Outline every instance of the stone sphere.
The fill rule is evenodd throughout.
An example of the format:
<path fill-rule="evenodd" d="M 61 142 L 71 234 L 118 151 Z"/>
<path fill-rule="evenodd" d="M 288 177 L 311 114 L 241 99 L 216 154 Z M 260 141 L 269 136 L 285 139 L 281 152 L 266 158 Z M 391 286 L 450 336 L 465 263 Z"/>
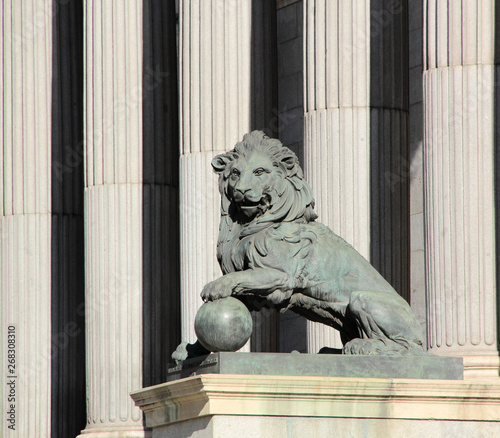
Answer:
<path fill-rule="evenodd" d="M 235 298 L 231 297 L 227 297 L 222 299 L 206 302 L 198 310 L 195 320 L 195 331 L 199 341 L 205 348 L 213 352 L 227 351 L 226 352 L 236 351 L 243 347 L 248 340 L 252 332 L 253 324 L 250 312 L 242 302 Z"/>

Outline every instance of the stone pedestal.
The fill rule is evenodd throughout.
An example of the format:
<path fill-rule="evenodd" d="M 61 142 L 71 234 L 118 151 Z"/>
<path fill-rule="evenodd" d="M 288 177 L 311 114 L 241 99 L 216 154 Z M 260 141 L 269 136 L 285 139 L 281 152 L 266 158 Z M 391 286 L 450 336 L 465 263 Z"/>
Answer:
<path fill-rule="evenodd" d="M 304 99 L 305 117 L 304 152 L 304 171 L 315 196 L 320 221 L 344 238 L 375 266 L 402 296 L 409 300 L 409 268 L 408 137 L 407 133 L 408 111 L 408 74 L 406 14 L 407 2 L 353 2 L 349 0 L 304 0 Z M 338 334 L 331 329 L 308 322 L 308 352 L 314 353 L 324 346 L 341 346 Z"/>
<path fill-rule="evenodd" d="M 385 378 L 443 379 L 458 380 L 463 379 L 463 358 L 440 357 L 433 355 L 411 356 L 353 356 L 325 354 L 271 353 L 243 353 L 221 352 L 184 361 L 170 368 L 167 377 L 167 381 L 177 380 L 186 377 L 203 374 L 223 374 L 301 376 L 350 377 Z"/>
<path fill-rule="evenodd" d="M 495 436 L 500 433 L 500 414 L 498 410 L 500 399 L 500 383 L 475 383 L 445 380 L 373 379 L 339 377 L 214 375 L 214 374 L 191 377 L 134 392 L 132 397 L 145 413 L 147 426 L 153 428 L 153 438 L 176 436 L 209 437 L 232 437 L 237 436 L 254 437 L 271 436 L 281 438 L 292 436 L 331 436 L 333 431 L 342 436 L 402 436 L 414 438 L 429 436 L 438 438 L 450 436 L 466 436 L 470 437 Z"/>
<path fill-rule="evenodd" d="M 495 117 L 497 93 L 494 48 L 495 1 L 471 0 L 463 3 L 425 2 L 426 31 L 424 67 L 425 131 L 424 164 L 425 186 L 425 240 L 428 340 L 430 350 L 436 354 L 465 356 L 466 375 L 499 377 L 496 258 L 495 201 Z"/>

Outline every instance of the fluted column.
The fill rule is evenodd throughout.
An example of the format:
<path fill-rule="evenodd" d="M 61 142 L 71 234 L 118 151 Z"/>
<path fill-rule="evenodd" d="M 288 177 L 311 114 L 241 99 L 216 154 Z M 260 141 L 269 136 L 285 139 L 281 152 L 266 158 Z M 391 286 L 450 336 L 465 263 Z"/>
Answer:
<path fill-rule="evenodd" d="M 409 251 L 407 177 L 399 168 L 407 164 L 407 124 L 408 110 L 406 98 L 407 87 L 406 32 L 406 2 L 398 2 L 335 0 L 304 0 L 304 97 L 305 119 L 304 160 L 305 175 L 312 187 L 320 220 L 349 242 L 378 269 L 404 297 L 408 295 L 408 259 Z M 330 328 L 308 322 L 308 352 L 316 352 L 323 346 L 341 346 L 337 332 Z"/>
<path fill-rule="evenodd" d="M 2 103 L 0 108 L 2 124 L 2 152 L 0 156 L 0 212 L 0 288 L 1 362 L 13 366 L 1 376 L 3 392 L 7 397 L 1 416 L 0 436 L 75 436 L 85 423 L 84 308 L 83 266 L 83 207 L 82 120 L 83 106 L 81 91 L 83 81 L 82 58 L 82 7 L 76 2 L 65 4 L 29 0 L 25 2 L 6 1 L 2 3 Z"/>
<path fill-rule="evenodd" d="M 275 91 L 273 81 L 274 54 L 269 49 L 268 35 L 272 38 L 271 26 L 275 11 L 274 1 L 246 0 L 241 2 L 232 0 L 181 0 L 180 5 L 180 47 L 179 51 L 181 123 L 180 193 L 181 211 L 181 298 L 182 340 L 195 341 L 194 320 L 197 310 L 202 303 L 199 294 L 206 283 L 220 276 L 221 272 L 216 257 L 216 248 L 220 215 L 220 197 L 217 185 L 217 179 L 212 170 L 211 161 L 215 156 L 232 148 L 247 133 L 254 129 L 265 129 L 271 122 Z M 276 330 L 273 334 L 263 333 L 264 337 L 277 336 Z M 257 320 L 256 328 L 260 329 L 263 325 Z"/>
<path fill-rule="evenodd" d="M 1 261 L 1 348 L 2 372 L 0 378 L 2 389 L 1 436 L 50 436 L 51 430 L 51 277 L 50 273 L 51 239 L 51 129 L 52 28 L 50 3 L 31 1 L 21 2 L 3 2 L 3 24 L 2 45 L 4 64 L 2 72 L 2 116 L 3 150 L 0 155 L 1 183 L 3 195 L 0 199 Z M 14 333 L 14 358 L 14 367 L 7 368 L 7 333 Z M 5 397 L 14 392 L 15 432 L 8 430 L 11 406 Z M 38 12 L 44 18 L 36 32 L 28 26 Z"/>
<path fill-rule="evenodd" d="M 142 203 L 142 73 L 142 2 L 126 2 L 110 1 L 99 3 L 87 1 L 85 6 L 85 260 L 87 343 L 87 426 L 82 435 L 93 433 L 98 437 L 123 431 L 125 436 L 144 436 L 142 416 L 127 394 L 134 389 L 142 387 L 142 367 L 141 358 L 143 345 L 142 326 Z"/>
<path fill-rule="evenodd" d="M 128 393 L 139 388 L 164 381 L 170 354 L 180 339 L 175 316 L 178 312 L 178 270 L 177 171 L 177 129 L 175 43 L 173 2 L 141 1 L 85 2 L 85 266 L 87 335 L 87 426 L 81 436 L 145 437 L 142 413 L 134 404 Z"/>
<path fill-rule="evenodd" d="M 81 8 L 78 4 L 58 5 L 52 2 L 29 0 L 23 2 L 5 1 L 1 7 L 2 32 L 0 48 L 3 61 L 0 114 L 2 142 L 0 157 L 0 309 L 1 345 L 0 358 L 4 368 L 0 378 L 3 398 L 0 419 L 0 436 L 74 436 L 85 422 L 83 332 L 83 253 L 82 249 L 83 225 L 81 138 L 81 60 L 81 34 L 77 32 L 81 19 Z M 76 32 L 68 35 L 70 22 Z"/>
<path fill-rule="evenodd" d="M 425 137 L 424 160 L 425 194 L 425 241 L 428 337 L 430 351 L 437 354 L 465 356 L 466 376 L 498 376 L 498 323 L 496 291 L 495 228 L 495 117 L 498 67 L 494 66 L 495 4 L 493 0 L 468 0 L 461 2 L 425 1 L 425 54 L 424 61 Z"/>

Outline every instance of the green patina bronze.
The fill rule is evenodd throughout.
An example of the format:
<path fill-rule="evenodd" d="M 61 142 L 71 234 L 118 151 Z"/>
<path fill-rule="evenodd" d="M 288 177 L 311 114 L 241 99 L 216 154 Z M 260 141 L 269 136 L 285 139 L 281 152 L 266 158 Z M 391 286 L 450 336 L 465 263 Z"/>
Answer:
<path fill-rule="evenodd" d="M 210 374 L 282 375 L 297 376 L 353 377 L 379 378 L 432 379 L 463 380 L 463 358 L 443 357 L 430 354 L 419 356 L 417 361 L 414 356 L 364 356 L 320 354 L 268 353 L 251 353 L 247 354 L 225 352 L 205 355 L 187 360 L 168 369 L 167 381 L 175 380 L 193 375 Z"/>
<path fill-rule="evenodd" d="M 224 275 L 205 286 L 201 294 L 204 301 L 212 301 L 232 295 L 241 299 L 250 307 L 274 306 L 282 311 L 291 310 L 313 321 L 324 323 L 338 330 L 344 345 L 342 353 L 352 355 L 407 355 L 424 354 L 421 327 L 409 305 L 376 270 L 373 266 L 350 245 L 324 225 L 315 222 L 314 201 L 309 184 L 305 181 L 296 155 L 277 140 L 268 138 L 261 130 L 246 135 L 232 150 L 213 159 L 212 165 L 219 178 L 219 189 L 222 197 L 220 229 L 217 247 L 217 255 Z"/>
<path fill-rule="evenodd" d="M 231 297 L 204 303 L 198 311 L 195 320 L 195 330 L 198 340 L 207 350 L 217 352 L 231 352 L 236 351 L 243 347 L 248 340 L 252 332 L 253 326 L 251 315 L 246 306 L 240 301 Z"/>

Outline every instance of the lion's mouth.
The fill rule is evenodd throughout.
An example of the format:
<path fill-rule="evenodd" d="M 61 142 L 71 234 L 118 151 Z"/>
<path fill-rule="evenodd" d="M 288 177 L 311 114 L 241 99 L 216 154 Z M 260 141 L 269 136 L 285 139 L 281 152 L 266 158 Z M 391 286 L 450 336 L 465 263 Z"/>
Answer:
<path fill-rule="evenodd" d="M 240 207 L 244 209 L 253 208 L 255 208 L 261 205 L 261 200 L 259 201 L 255 201 L 255 202 L 247 200 L 245 200 L 240 203 Z"/>
<path fill-rule="evenodd" d="M 270 205 L 270 198 L 267 194 L 260 199 L 261 200 L 254 201 L 250 199 L 246 198 L 238 202 L 238 206 L 247 217 L 259 216 L 265 213 L 269 209 Z"/>

